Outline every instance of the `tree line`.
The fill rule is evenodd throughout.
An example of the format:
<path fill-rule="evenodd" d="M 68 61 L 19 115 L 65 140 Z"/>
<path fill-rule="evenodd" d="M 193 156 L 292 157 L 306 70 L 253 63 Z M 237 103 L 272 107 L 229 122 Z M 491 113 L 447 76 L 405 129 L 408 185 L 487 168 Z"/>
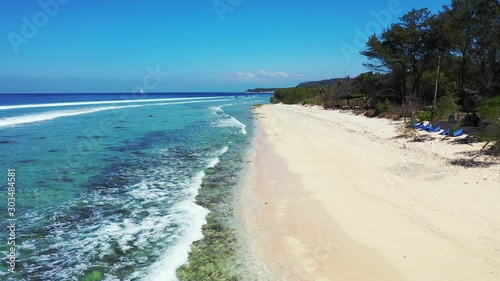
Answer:
<path fill-rule="evenodd" d="M 443 6 L 443 10 L 434 15 L 427 9 L 414 9 L 401 17 L 399 22 L 392 25 L 381 33 L 372 35 L 366 43 L 366 49 L 360 52 L 369 59 L 364 65 L 372 70 L 389 74 L 391 79 L 390 88 L 399 98 L 399 103 L 407 103 L 412 99 L 424 104 L 434 104 L 439 97 L 445 95 L 458 95 L 462 100 L 468 96 L 474 96 L 465 107 L 465 111 L 474 111 L 479 101 L 498 95 L 500 88 L 500 2 L 496 0 L 452 0 L 451 5 Z"/>
<path fill-rule="evenodd" d="M 271 102 L 315 104 L 331 107 L 332 101 L 363 96 L 366 107 L 384 109 L 395 108 L 404 115 L 413 114 L 424 111 L 433 119 L 441 118 L 459 111 L 479 113 L 489 126 L 487 135 L 492 140 L 500 140 L 500 0 L 452 0 L 450 5 L 443 6 L 441 10 L 434 14 L 426 8 L 411 10 L 379 34 L 374 34 L 367 40 L 365 49 L 359 52 L 368 59 L 364 66 L 371 70 L 354 78 L 334 79 L 331 85 L 325 85 L 318 82 L 304 83 L 299 87 L 276 90 Z"/>

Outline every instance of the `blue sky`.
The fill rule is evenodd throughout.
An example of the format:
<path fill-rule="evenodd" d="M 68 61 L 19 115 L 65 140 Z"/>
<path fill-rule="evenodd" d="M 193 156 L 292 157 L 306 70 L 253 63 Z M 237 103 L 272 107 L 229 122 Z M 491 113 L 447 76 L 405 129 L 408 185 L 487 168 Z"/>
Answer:
<path fill-rule="evenodd" d="M 0 70 L 0 93 L 73 92 L 129 92 L 144 88 L 146 92 L 205 91 L 243 91 L 248 88 L 294 86 L 300 82 L 348 75 L 355 76 L 368 70 L 361 65 L 365 60 L 358 52 L 370 34 L 381 31 L 411 9 L 427 7 L 434 12 L 452 1 L 436 0 L 333 1 L 319 0 L 296 1 L 292 0 L 194 0 L 44 0 L 38 1 L 16 0 L 3 0 L 0 6 L 0 61 L 3 66 Z"/>

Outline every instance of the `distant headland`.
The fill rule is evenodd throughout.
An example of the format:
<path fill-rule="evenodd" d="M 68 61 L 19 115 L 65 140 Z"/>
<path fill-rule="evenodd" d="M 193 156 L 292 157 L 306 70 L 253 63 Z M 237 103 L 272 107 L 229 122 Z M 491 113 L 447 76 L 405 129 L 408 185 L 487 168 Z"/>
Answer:
<path fill-rule="evenodd" d="M 275 89 L 276 90 L 280 88 L 257 88 L 253 89 L 249 89 L 244 92 L 248 93 L 274 93 Z"/>

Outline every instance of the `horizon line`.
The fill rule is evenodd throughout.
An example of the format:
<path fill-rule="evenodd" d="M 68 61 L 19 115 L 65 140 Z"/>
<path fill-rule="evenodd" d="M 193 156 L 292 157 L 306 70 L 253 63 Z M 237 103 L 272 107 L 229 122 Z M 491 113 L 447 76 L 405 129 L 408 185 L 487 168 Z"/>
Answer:
<path fill-rule="evenodd" d="M 20 94 L 18 95 L 41 94 L 122 94 L 139 95 L 137 96 L 143 95 L 145 96 L 149 94 L 184 94 L 189 93 L 196 94 L 200 94 L 205 93 L 203 94 L 220 93 L 224 94 L 226 93 L 230 94 L 231 93 L 249 93 L 253 94 L 266 93 L 273 93 L 271 92 L 259 92 L 237 91 L 175 91 L 173 92 L 150 92 L 142 93 L 120 92 L 16 92 L 12 93 L 4 92 L 0 92 L 0 95 L 13 95 Z"/>

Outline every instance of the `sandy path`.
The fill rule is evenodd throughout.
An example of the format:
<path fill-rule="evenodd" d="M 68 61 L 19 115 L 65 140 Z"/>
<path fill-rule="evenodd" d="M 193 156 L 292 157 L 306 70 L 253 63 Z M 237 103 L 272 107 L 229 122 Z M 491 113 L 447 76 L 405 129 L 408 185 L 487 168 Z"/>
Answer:
<path fill-rule="evenodd" d="M 450 159 L 464 158 L 466 154 L 481 145 L 459 145 L 439 140 L 423 143 L 418 143 L 396 138 L 396 123 L 385 119 L 371 119 L 342 112 L 295 106 L 271 105 L 257 108 L 258 125 L 251 190 L 261 199 L 246 206 L 251 234 L 259 255 L 275 274 L 270 280 L 419 280 L 439 281 L 480 280 L 500 280 L 500 167 L 496 165 L 488 168 L 470 169 L 447 164 Z"/>

